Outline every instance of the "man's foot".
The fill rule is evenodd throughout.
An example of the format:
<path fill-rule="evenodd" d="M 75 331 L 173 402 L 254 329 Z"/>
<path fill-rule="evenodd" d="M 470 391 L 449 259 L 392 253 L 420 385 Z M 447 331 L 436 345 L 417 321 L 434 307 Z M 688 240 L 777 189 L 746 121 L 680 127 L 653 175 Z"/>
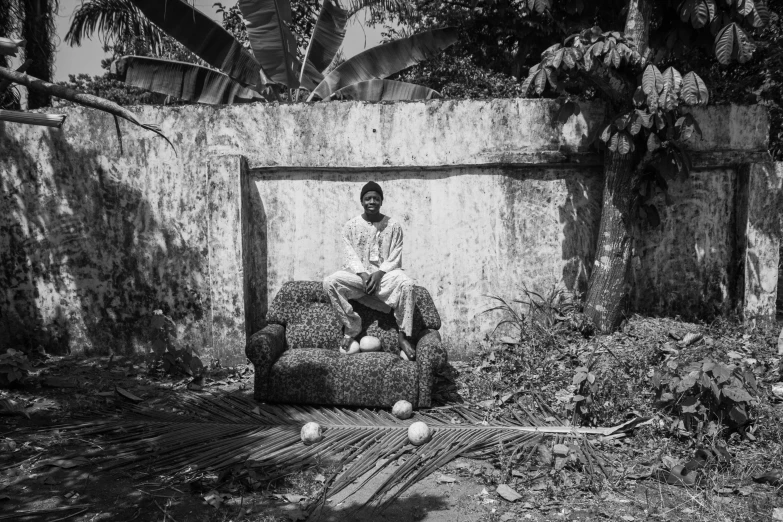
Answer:
<path fill-rule="evenodd" d="M 354 340 L 354 338 L 350 336 L 346 335 L 344 335 L 340 345 L 340 349 L 341 348 L 347 351 Z"/>
<path fill-rule="evenodd" d="M 399 344 L 402 352 L 406 355 L 407 359 L 411 361 L 415 360 L 416 354 L 414 347 L 402 331 L 399 331 Z"/>

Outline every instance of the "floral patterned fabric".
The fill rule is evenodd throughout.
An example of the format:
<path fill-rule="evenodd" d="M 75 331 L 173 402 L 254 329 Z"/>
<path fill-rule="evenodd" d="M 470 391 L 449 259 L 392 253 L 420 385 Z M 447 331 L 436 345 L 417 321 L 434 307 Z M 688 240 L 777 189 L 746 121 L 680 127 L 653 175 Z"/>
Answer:
<path fill-rule="evenodd" d="M 324 348 L 338 350 L 342 334 L 340 326 L 321 283 L 312 281 L 295 281 L 285 283 L 272 302 L 267 315 L 267 322 L 286 326 L 286 337 L 289 348 Z M 398 328 L 393 314 L 379 312 L 355 301 L 351 301 L 352 306 L 362 319 L 363 330 L 359 337 L 366 335 L 378 337 L 381 341 L 383 351 L 399 355 Z M 441 322 L 435 305 L 426 289 L 416 285 L 414 292 L 416 303 L 414 311 L 413 326 L 414 339 L 425 328 L 436 330 L 440 328 Z"/>
<path fill-rule="evenodd" d="M 403 360 L 398 356 L 380 352 L 351 355 L 343 355 L 333 351 L 320 349 L 299 349 L 285 352 L 275 364 L 271 373 L 267 401 L 272 402 L 378 407 L 389 407 L 399 400 L 407 400 L 413 404 L 418 404 L 418 384 L 416 363 Z"/>
<path fill-rule="evenodd" d="M 256 399 L 263 400 L 268 394 L 267 386 L 270 381 L 270 373 L 273 365 L 286 349 L 285 336 L 285 327 L 275 324 L 269 324 L 251 337 L 246 346 L 246 354 L 248 358 L 254 365 L 255 372 L 254 395 Z"/>
<path fill-rule="evenodd" d="M 375 336 L 381 340 L 382 352 L 349 355 L 340 355 L 338 346 L 342 335 L 340 326 L 321 282 L 311 281 L 286 282 L 271 304 L 267 316 L 268 326 L 252 336 L 246 348 L 246 354 L 255 367 L 255 398 L 260 401 L 277 402 L 389 407 L 402 398 L 421 408 L 430 406 L 434 373 L 447 358 L 437 331 L 441 324 L 439 315 L 427 290 L 421 287 L 415 287 L 414 338 L 418 340 L 415 348 L 417 353 L 416 362 L 405 361 L 399 357 L 398 330 L 393 313 L 381 313 L 352 300 L 352 305 L 361 317 L 364 330 L 361 335 Z"/>
<path fill-rule="evenodd" d="M 447 361 L 447 354 L 442 345 L 439 332 L 435 330 L 425 330 L 418 342 L 416 347 L 417 351 L 417 355 L 416 362 L 418 366 L 419 384 L 419 391 L 418 408 L 427 408 L 431 406 L 431 394 L 434 383 L 435 373 L 443 367 Z"/>

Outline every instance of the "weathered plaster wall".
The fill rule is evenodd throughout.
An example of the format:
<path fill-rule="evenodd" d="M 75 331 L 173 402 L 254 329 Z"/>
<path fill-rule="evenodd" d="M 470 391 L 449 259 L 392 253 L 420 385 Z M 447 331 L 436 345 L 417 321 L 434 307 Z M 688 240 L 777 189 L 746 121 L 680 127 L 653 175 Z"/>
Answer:
<path fill-rule="evenodd" d="M 367 171 L 346 174 L 331 172 L 256 170 L 251 173 L 258 199 L 264 210 L 267 245 L 267 289 L 270 300 L 286 280 L 318 280 L 343 266 L 341 230 L 346 220 L 362 212 L 358 200 L 361 187 L 369 178 L 381 183 L 385 197 L 383 212 L 396 218 L 403 225 L 405 246 L 403 263 L 407 274 L 430 291 L 442 314 L 444 340 L 452 347 L 464 352 L 494 326 L 499 316 L 481 313 L 497 304 L 487 296 L 494 295 L 510 299 L 521 298 L 523 285 L 541 291 L 563 283 L 570 288 L 585 288 L 599 224 L 602 177 L 600 169 L 510 169 L 465 167 L 435 173 L 402 171 L 389 172 Z"/>
<path fill-rule="evenodd" d="M 0 347 L 22 343 L 78 351 L 132 350 L 142 342 L 142 326 L 150 311 L 161 307 L 177 321 L 185 341 L 228 364 L 241 360 L 245 335 L 261 326 L 266 305 L 285 278 L 318 278 L 339 266 L 336 244 L 340 224 L 357 210 L 355 195 L 368 176 L 383 182 L 389 195 L 385 209 L 406 225 L 406 263 L 414 276 L 431 290 L 445 320 L 444 333 L 460 349 L 469 349 L 492 324 L 477 314 L 489 303 L 483 293 L 515 297 L 522 282 L 539 289 L 561 278 L 568 286 L 583 279 L 589 265 L 600 205 L 601 171 L 589 147 L 603 117 L 602 106 L 589 106 L 559 130 L 551 124 L 558 104 L 541 100 L 437 101 L 422 103 L 370 104 L 349 102 L 286 106 L 135 108 L 141 120 L 159 124 L 176 145 L 176 151 L 150 133 L 123 124 L 123 155 L 110 116 L 79 108 L 65 109 L 68 119 L 63 131 L 0 123 Z M 676 197 L 663 229 L 650 235 L 637 262 L 637 308 L 664 313 L 693 302 L 715 307 L 709 296 L 728 296 L 723 302 L 756 299 L 760 311 L 768 310 L 765 279 L 740 278 L 728 253 L 738 240 L 752 253 L 758 249 L 761 275 L 773 260 L 765 253 L 777 233 L 736 202 L 753 194 L 769 209 L 776 202 L 762 187 L 760 174 L 737 175 L 737 158 L 766 149 L 767 114 L 758 108 L 724 107 L 698 111 L 705 140 L 694 145 L 708 169 L 695 173 L 692 181 L 673 187 Z M 775 186 L 780 170 L 767 185 Z"/>
<path fill-rule="evenodd" d="M 39 343 L 51 351 L 129 351 L 140 342 L 143 319 L 157 307 L 177 317 L 182 338 L 196 346 L 208 345 L 210 296 L 206 246 L 205 193 L 206 165 L 199 161 L 186 164 L 184 159 L 198 159 L 203 141 L 203 128 L 178 124 L 178 112 L 158 113 L 155 117 L 177 141 L 180 151 L 178 158 L 157 140 L 140 139 L 123 124 L 125 155 L 121 155 L 111 119 L 92 111 L 70 110 L 65 132 L 0 122 L 0 347 Z"/>

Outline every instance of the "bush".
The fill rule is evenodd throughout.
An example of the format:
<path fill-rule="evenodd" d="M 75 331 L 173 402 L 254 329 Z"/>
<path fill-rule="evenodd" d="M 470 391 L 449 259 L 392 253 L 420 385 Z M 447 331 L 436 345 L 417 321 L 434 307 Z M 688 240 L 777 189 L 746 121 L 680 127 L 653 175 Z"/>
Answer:
<path fill-rule="evenodd" d="M 8 349 L 6 353 L 0 356 L 0 387 L 10 387 L 11 385 L 20 384 L 25 381 L 32 368 L 25 354 L 13 349 Z"/>

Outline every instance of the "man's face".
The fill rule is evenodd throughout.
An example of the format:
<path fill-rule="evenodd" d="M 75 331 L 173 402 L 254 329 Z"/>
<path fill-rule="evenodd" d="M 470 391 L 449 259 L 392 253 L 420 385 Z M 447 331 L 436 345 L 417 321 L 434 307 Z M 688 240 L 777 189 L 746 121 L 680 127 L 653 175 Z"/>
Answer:
<path fill-rule="evenodd" d="M 382 203 L 382 197 L 376 191 L 370 191 L 365 193 L 361 200 L 362 205 L 366 214 L 369 215 L 375 215 L 379 214 Z"/>

